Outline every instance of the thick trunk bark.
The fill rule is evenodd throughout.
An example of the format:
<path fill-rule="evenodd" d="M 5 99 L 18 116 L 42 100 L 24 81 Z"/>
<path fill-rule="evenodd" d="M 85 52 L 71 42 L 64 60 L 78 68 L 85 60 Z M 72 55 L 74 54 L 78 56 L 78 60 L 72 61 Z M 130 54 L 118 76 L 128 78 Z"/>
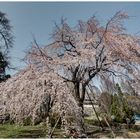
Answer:
<path fill-rule="evenodd" d="M 85 98 L 86 86 L 84 85 L 82 85 L 81 98 L 81 102 L 84 102 Z"/>
<path fill-rule="evenodd" d="M 82 88 L 80 91 L 80 82 L 79 84 L 78 82 L 74 84 L 75 88 L 74 86 L 75 90 L 75 94 L 74 92 L 76 100 L 78 104 L 78 106 L 82 108 L 82 110 L 84 110 L 84 106 L 83 105 L 85 97 L 86 87 L 85 85 L 82 85 L 81 89 Z"/>
<path fill-rule="evenodd" d="M 80 86 L 79 82 L 75 82 L 77 83 L 74 83 L 75 93 L 74 94 L 76 95 L 74 95 L 76 99 L 80 99 Z"/>
<path fill-rule="evenodd" d="M 74 90 L 75 88 L 74 96 L 78 104 L 79 107 L 80 105 L 80 85 L 77 81 L 75 84 L 74 82 Z"/>

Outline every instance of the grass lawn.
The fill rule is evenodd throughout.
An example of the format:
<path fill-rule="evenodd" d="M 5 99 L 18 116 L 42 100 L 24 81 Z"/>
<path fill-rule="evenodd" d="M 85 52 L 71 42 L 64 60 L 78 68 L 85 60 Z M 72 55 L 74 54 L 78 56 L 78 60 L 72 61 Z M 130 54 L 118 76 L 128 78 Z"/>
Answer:
<path fill-rule="evenodd" d="M 0 123 L 0 138 L 48 138 L 47 136 L 48 132 L 46 128 L 46 126 L 42 125 L 29 126 L 25 126 L 13 125 L 7 124 L 1 125 Z M 95 122 L 94 122 L 92 117 L 86 117 L 85 120 L 85 122 L 87 126 L 87 130 L 88 138 L 112 138 L 112 136 L 111 131 L 107 127 L 105 131 L 101 131 L 99 128 L 99 124 L 97 125 L 95 125 Z M 117 130 L 119 129 L 114 130 L 114 132 L 117 138 L 140 138 L 140 127 L 137 127 L 137 130 L 136 128 L 130 129 L 123 129 Z M 64 135 L 63 131 L 60 129 L 56 128 L 53 135 L 53 138 L 67 138 Z"/>
<path fill-rule="evenodd" d="M 0 125 L 0 138 L 47 138 L 47 131 L 46 127 L 41 125 L 31 126 L 24 126 L 14 125 L 7 124 L 3 125 Z M 56 129 L 53 136 L 55 138 L 61 138 L 63 137 L 62 132 L 60 129 Z"/>

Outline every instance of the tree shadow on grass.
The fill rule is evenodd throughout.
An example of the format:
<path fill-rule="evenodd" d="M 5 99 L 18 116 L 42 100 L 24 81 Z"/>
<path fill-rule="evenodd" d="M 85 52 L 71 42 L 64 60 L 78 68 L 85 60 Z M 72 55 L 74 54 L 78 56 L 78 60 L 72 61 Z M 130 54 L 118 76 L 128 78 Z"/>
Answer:
<path fill-rule="evenodd" d="M 21 130 L 20 133 L 22 134 L 18 135 L 18 138 L 41 138 L 45 137 L 45 134 L 43 130 Z"/>
<path fill-rule="evenodd" d="M 6 128 L 0 127 L 0 131 L 2 131 L 6 130 Z"/>
<path fill-rule="evenodd" d="M 42 130 L 20 130 L 18 134 L 14 135 L 10 135 L 7 137 L 12 138 L 45 138 L 45 132 Z"/>
<path fill-rule="evenodd" d="M 107 131 L 103 130 L 105 131 L 98 130 L 93 131 L 89 132 L 88 133 L 88 137 L 91 138 L 101 138 L 103 135 L 103 137 L 108 135 L 110 132 L 106 130 Z"/>

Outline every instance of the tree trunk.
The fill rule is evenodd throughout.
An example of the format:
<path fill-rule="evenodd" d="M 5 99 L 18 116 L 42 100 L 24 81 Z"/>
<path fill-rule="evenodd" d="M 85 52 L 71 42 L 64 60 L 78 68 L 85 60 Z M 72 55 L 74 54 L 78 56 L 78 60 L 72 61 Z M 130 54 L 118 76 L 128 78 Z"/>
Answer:
<path fill-rule="evenodd" d="M 84 108 L 84 103 L 83 105 L 85 97 L 86 86 L 82 84 L 82 87 L 81 88 L 82 88 L 80 92 L 80 84 L 79 82 L 76 82 L 74 85 L 75 92 L 74 95 L 79 107 L 81 107 L 83 112 Z"/>
<path fill-rule="evenodd" d="M 74 83 L 74 96 L 78 104 L 78 106 L 82 106 L 80 104 L 80 86 L 79 82 L 75 82 L 77 83 Z"/>
<path fill-rule="evenodd" d="M 81 87 L 80 82 L 76 82 L 75 84 L 74 82 L 74 96 L 78 105 L 82 110 L 81 111 L 83 120 L 84 120 L 84 104 L 83 104 L 85 97 L 85 86 L 84 88 L 82 84 L 82 89 L 81 89 L 80 85 Z M 85 134 L 85 127 L 84 122 L 85 121 L 81 121 L 81 130 L 83 131 L 79 132 L 82 134 L 80 135 Z"/>

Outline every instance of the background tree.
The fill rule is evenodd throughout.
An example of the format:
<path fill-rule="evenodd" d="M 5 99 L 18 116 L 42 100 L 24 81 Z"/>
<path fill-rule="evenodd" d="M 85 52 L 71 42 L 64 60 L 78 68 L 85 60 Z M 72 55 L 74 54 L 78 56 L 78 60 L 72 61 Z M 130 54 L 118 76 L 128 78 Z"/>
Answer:
<path fill-rule="evenodd" d="M 0 82 L 10 77 L 10 75 L 6 75 L 5 70 L 9 65 L 8 57 L 9 49 L 13 46 L 13 42 L 12 27 L 10 24 L 10 23 L 9 19 L 8 19 L 6 14 L 0 11 Z"/>
<path fill-rule="evenodd" d="M 99 109 L 100 107 L 99 112 L 101 117 L 104 118 L 106 115 L 106 119 L 109 120 L 110 123 L 113 118 L 113 121 L 120 123 L 126 123 L 126 118 L 129 118 L 131 121 L 134 114 L 134 108 L 130 103 L 128 99 L 129 99 L 128 96 L 129 98 L 128 94 L 124 94 L 121 89 L 121 88 L 117 82 L 116 87 L 116 92 L 114 94 L 107 92 L 103 92 L 99 98 L 99 102 L 100 104 Z M 135 107 L 137 106 L 135 105 L 134 105 Z"/>

